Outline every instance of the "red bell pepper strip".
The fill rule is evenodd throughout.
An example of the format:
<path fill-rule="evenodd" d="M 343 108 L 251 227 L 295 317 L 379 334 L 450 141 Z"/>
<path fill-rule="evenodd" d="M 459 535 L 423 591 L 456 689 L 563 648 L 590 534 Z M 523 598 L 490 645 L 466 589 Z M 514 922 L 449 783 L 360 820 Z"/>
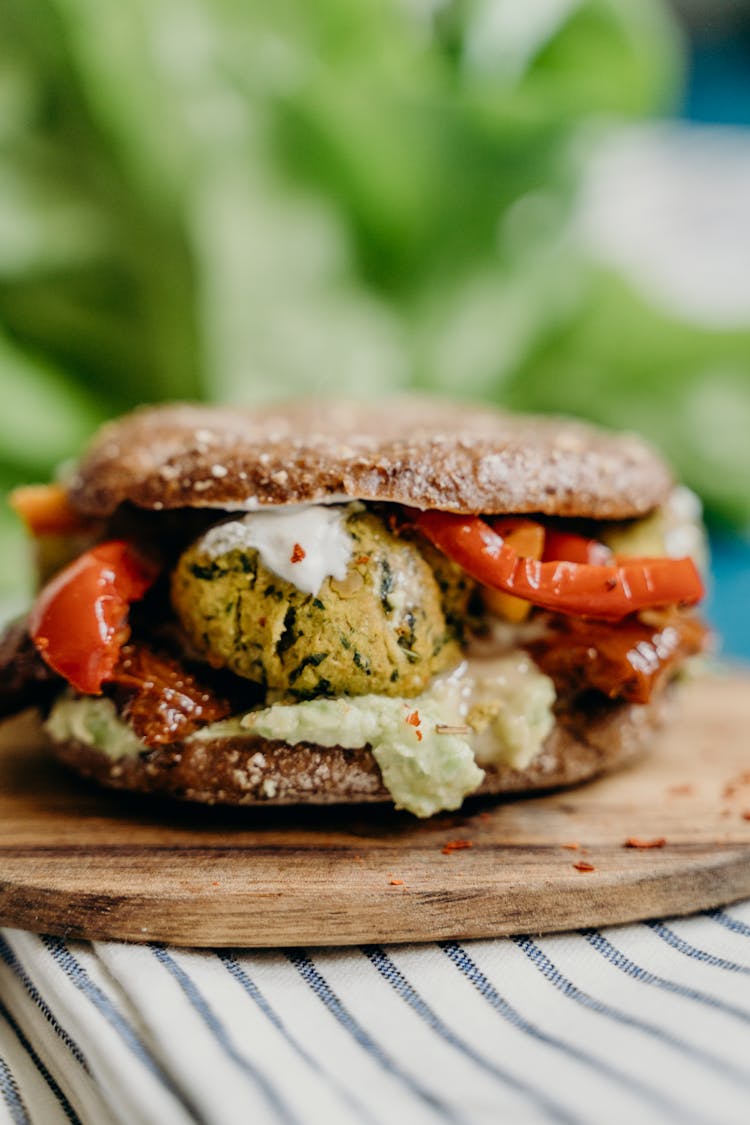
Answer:
<path fill-rule="evenodd" d="M 429 540 L 482 584 L 516 595 L 553 612 L 616 621 L 638 610 L 674 604 L 695 604 L 703 595 L 703 585 L 692 559 L 630 559 L 610 565 L 598 565 L 565 561 L 544 562 L 520 557 L 482 518 L 435 511 L 417 513 L 416 525 Z"/>
<path fill-rule="evenodd" d="M 541 561 L 565 561 L 596 565 L 603 565 L 610 564 L 615 560 L 612 551 L 604 544 L 595 539 L 591 539 L 563 530 L 547 527 L 545 537 L 545 546 Z"/>
<path fill-rule="evenodd" d="M 579 563 L 602 564 L 612 563 L 615 559 L 612 551 L 602 542 L 522 516 L 496 516 L 487 518 L 486 522 L 523 557 L 540 558 L 544 561 L 566 561 Z M 542 545 L 541 554 L 535 549 L 540 538 Z M 527 544 L 533 548 L 528 550 Z"/>
<path fill-rule="evenodd" d="M 156 579 L 158 572 L 156 565 L 137 554 L 132 546 L 120 539 L 100 544 L 84 553 L 61 571 L 41 590 L 29 615 L 29 634 L 45 662 L 82 694 L 99 694 L 103 683 L 111 677 L 122 647 L 129 635 L 128 612 L 131 603 L 141 599 Z"/>

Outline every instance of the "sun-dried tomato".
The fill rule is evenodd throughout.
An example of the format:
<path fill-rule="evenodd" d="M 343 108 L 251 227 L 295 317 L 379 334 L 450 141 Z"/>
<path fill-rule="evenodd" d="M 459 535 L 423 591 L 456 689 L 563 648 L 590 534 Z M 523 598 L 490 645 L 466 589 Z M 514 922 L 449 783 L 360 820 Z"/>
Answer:
<path fill-rule="evenodd" d="M 131 643 L 124 646 L 111 678 L 111 684 L 123 702 L 123 715 L 130 723 L 138 736 L 146 745 L 155 746 L 180 741 L 204 725 L 228 717 L 232 706 L 206 685 L 202 684 L 173 657 L 155 651 L 142 644 Z"/>
<path fill-rule="evenodd" d="M 669 610 L 660 612 L 649 611 L 648 623 L 636 617 L 615 624 L 562 616 L 551 618 L 547 634 L 528 645 L 528 650 L 542 671 L 552 678 L 560 694 L 577 695 L 592 688 L 608 697 L 639 703 L 647 703 L 659 681 L 687 656 L 700 652 L 706 644 L 707 629 L 697 616 L 683 611 Z"/>

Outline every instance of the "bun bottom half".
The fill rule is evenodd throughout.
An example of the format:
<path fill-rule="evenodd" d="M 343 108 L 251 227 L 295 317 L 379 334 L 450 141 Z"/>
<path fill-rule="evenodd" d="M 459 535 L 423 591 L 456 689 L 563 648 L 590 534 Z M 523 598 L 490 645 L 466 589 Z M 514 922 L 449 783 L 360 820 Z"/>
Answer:
<path fill-rule="evenodd" d="M 326 805 L 392 801 L 391 795 L 383 785 L 378 764 L 369 748 L 348 749 L 301 743 L 294 746 L 260 738 L 195 739 L 151 749 L 142 754 L 114 760 L 104 752 L 77 741 L 52 742 L 53 753 L 61 761 L 85 777 L 111 788 L 153 794 L 212 805 Z M 669 710 L 669 693 L 656 695 L 649 704 L 606 704 L 593 711 L 577 710 L 562 713 L 539 754 L 524 771 L 504 766 L 486 768 L 486 776 L 474 795 L 532 792 L 577 784 L 628 765 L 647 751 Z"/>

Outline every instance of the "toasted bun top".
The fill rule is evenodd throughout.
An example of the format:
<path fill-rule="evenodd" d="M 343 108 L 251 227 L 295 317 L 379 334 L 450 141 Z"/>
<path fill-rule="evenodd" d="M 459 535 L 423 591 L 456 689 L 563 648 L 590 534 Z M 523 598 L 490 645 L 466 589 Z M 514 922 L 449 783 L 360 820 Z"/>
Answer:
<path fill-rule="evenodd" d="M 100 429 L 70 484 L 71 501 L 84 515 L 107 517 L 125 501 L 151 510 L 191 507 L 250 510 L 260 506 L 354 498 L 466 513 L 537 513 L 618 520 L 645 514 L 665 500 L 673 482 L 666 466 L 648 446 L 633 435 L 612 433 L 569 419 L 505 414 L 488 407 L 469 407 L 436 399 L 411 397 L 371 403 L 310 400 L 249 409 L 187 404 L 142 408 Z"/>

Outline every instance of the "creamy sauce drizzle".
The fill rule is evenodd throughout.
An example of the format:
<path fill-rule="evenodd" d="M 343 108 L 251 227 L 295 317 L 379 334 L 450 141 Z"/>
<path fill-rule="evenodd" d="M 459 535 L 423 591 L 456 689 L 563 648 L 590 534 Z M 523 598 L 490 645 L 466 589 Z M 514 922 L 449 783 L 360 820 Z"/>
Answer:
<path fill-rule="evenodd" d="M 200 542 L 200 547 L 210 558 L 217 558 L 233 550 L 257 549 L 264 566 L 305 593 L 316 595 L 326 578 L 345 579 L 354 543 L 344 526 L 348 508 L 316 506 L 277 508 L 247 514 L 241 518 L 228 520 L 209 529 Z"/>

